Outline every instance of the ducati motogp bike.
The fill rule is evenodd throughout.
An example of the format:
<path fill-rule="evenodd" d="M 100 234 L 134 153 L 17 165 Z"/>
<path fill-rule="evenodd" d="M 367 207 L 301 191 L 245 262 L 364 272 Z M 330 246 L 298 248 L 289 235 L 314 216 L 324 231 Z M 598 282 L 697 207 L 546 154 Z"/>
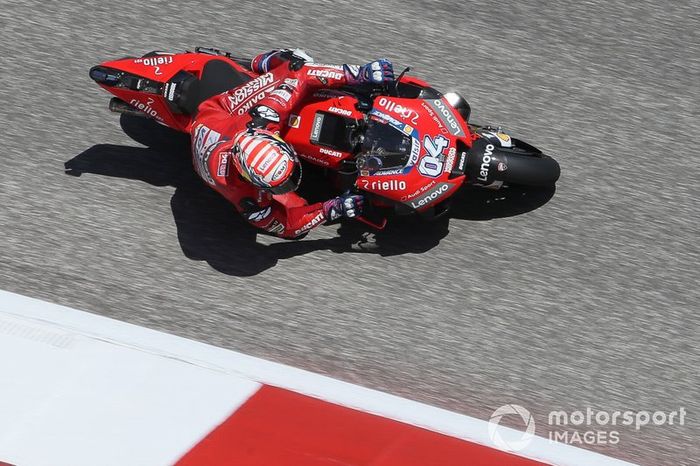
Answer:
<path fill-rule="evenodd" d="M 440 217 L 448 212 L 454 194 L 464 186 L 499 189 L 515 186 L 552 187 L 560 176 L 560 167 L 554 159 L 533 146 L 504 132 L 500 128 L 470 123 L 471 108 L 466 99 L 456 92 L 442 93 L 420 79 L 407 74 L 407 67 L 391 85 L 361 86 L 319 91 L 305 99 L 290 117 L 281 134 L 282 138 L 292 145 L 303 162 L 325 168 L 328 175 L 336 178 L 336 185 L 363 194 L 374 216 L 360 218 L 367 223 L 381 229 L 392 215 L 418 214 L 428 218 Z M 255 102 L 257 94 L 263 92 L 265 75 L 259 76 L 250 70 L 250 60 L 217 49 L 197 47 L 193 52 L 176 53 L 152 52 L 140 57 L 128 57 L 103 63 L 90 69 L 89 76 L 114 96 L 108 105 L 111 111 L 153 119 L 177 131 L 187 132 L 200 103 L 217 94 L 236 88 Z"/>

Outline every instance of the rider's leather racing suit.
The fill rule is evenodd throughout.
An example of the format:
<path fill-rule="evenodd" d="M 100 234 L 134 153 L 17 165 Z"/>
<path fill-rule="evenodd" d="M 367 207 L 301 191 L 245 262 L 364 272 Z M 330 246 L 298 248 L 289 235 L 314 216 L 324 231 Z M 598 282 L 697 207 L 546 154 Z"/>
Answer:
<path fill-rule="evenodd" d="M 246 83 L 203 102 L 191 126 L 193 160 L 196 171 L 208 184 L 229 200 L 252 225 L 284 238 L 296 238 L 327 221 L 322 202 L 310 205 L 303 198 L 294 192 L 278 195 L 274 195 L 255 186 L 240 176 L 230 158 L 235 136 L 253 126 L 278 132 L 287 124 L 290 113 L 299 102 L 318 89 L 343 86 L 348 82 L 342 66 L 312 64 L 277 53 L 261 54 L 252 61 L 252 68 L 260 76 Z"/>

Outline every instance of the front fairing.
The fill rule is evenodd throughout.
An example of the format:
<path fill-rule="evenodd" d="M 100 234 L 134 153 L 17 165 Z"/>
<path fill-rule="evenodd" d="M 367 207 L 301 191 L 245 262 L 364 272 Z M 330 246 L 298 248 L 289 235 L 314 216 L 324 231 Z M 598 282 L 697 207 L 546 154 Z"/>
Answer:
<path fill-rule="evenodd" d="M 374 105 L 368 115 L 369 121 L 362 152 L 357 157 L 359 175 L 355 185 L 360 189 L 380 197 L 390 202 L 403 204 L 413 210 L 423 211 L 445 200 L 460 187 L 464 179 L 463 174 L 455 175 L 455 168 L 464 163 L 462 154 L 471 144 L 471 135 L 467 126 L 458 114 L 444 98 L 421 99 L 381 96 L 374 99 Z M 388 135 L 388 144 L 375 139 L 372 130 L 378 125 L 384 126 L 384 132 L 374 131 L 377 135 Z"/>

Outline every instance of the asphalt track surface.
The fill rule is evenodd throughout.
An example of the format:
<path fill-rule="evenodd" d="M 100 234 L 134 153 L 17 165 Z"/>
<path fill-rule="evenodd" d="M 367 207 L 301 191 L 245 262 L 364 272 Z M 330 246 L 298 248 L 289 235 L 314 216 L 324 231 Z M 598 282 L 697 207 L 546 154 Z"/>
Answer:
<path fill-rule="evenodd" d="M 636 1 L 526 3 L 507 0 L 497 3 L 389 1 L 364 7 L 357 2 L 313 3 L 193 2 L 89 3 L 2 0 L 0 9 L 1 115 L 0 216 L 0 287 L 300 367 L 486 419 L 496 407 L 515 402 L 534 412 L 539 434 L 547 436 L 547 413 L 552 410 L 688 410 L 685 426 L 620 427 L 620 444 L 588 448 L 643 464 L 694 464 L 700 456 L 699 293 L 700 219 L 698 205 L 700 110 L 700 3 Z M 236 218 L 230 208 L 191 176 L 181 140 L 153 150 L 144 148 L 122 130 L 119 118 L 105 111 L 108 98 L 86 75 L 89 67 L 104 60 L 158 49 L 175 51 L 211 44 L 245 55 L 280 46 L 301 46 L 322 62 L 363 62 L 384 55 L 445 90 L 458 89 L 472 102 L 474 121 L 497 123 L 559 159 L 563 173 L 554 195 L 526 192 L 496 196 L 470 195 L 448 224 L 387 232 L 380 254 L 347 252 L 337 226 L 318 229 L 301 242 L 285 242 L 259 236 Z"/>

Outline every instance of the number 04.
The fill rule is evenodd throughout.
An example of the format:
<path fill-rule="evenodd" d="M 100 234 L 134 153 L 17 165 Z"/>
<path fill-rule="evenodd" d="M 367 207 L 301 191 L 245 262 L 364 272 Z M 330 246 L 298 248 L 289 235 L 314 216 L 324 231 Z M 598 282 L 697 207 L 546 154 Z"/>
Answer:
<path fill-rule="evenodd" d="M 437 177 L 442 173 L 444 164 L 441 158 L 443 150 L 449 146 L 449 140 L 440 134 L 433 139 L 427 135 L 424 138 L 423 144 L 427 152 L 427 153 L 421 160 L 418 167 L 418 171 L 422 174 L 429 177 Z"/>

